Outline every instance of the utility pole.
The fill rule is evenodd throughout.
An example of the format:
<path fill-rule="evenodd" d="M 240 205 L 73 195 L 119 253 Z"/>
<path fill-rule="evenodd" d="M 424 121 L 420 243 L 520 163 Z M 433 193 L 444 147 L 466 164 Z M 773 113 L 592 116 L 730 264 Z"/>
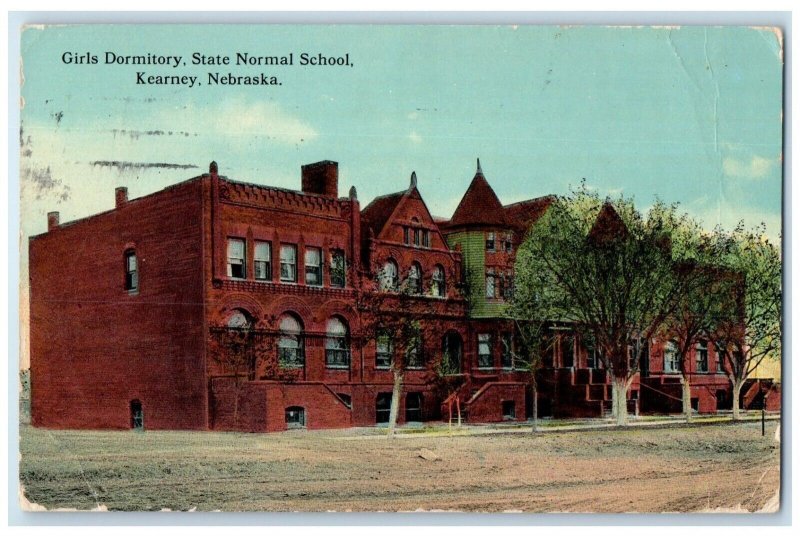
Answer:
<path fill-rule="evenodd" d="M 765 418 L 766 400 L 766 396 L 763 390 L 763 385 L 760 379 L 759 381 L 759 387 L 761 398 L 762 405 L 761 406 L 761 428 L 762 436 L 765 436 Z"/>

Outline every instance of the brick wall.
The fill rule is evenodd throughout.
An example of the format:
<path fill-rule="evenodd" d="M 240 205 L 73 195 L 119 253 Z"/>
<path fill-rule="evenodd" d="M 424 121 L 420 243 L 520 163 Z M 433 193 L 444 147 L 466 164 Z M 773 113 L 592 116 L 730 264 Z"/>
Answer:
<path fill-rule="evenodd" d="M 130 402 L 137 398 L 142 404 L 146 429 L 205 429 L 207 424 L 204 360 L 202 277 L 201 215 L 202 211 L 201 180 L 192 180 L 150 196 L 127 202 L 117 209 L 60 227 L 30 240 L 31 368 L 32 422 L 36 426 L 75 428 L 127 428 L 131 426 Z M 124 251 L 133 248 L 137 255 L 140 290 L 132 294 L 125 290 Z"/>

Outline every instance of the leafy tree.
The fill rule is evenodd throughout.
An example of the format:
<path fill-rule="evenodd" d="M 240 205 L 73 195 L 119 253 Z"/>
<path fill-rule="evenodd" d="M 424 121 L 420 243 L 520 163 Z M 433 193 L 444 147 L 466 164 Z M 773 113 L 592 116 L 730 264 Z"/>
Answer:
<path fill-rule="evenodd" d="M 718 326 L 715 334 L 733 389 L 733 419 L 738 420 L 740 416 L 740 395 L 743 384 L 766 359 L 780 361 L 782 350 L 782 263 L 779 249 L 766 238 L 763 225 L 754 229 L 747 230 L 740 224 L 729 236 L 731 246 L 723 261 L 727 269 L 741 278 L 736 290 L 735 299 L 736 303 L 735 314 L 726 316 Z"/>
<path fill-rule="evenodd" d="M 658 203 L 644 216 L 635 210 L 630 200 L 603 201 L 584 187 L 557 199 L 532 227 L 517 256 L 517 292 L 523 291 L 530 302 L 530 311 L 540 321 L 569 322 L 581 338 L 594 341 L 612 377 L 612 412 L 620 426 L 627 423 L 627 392 L 647 348 L 646 342 L 660 329 L 674 309 L 682 286 L 676 275 L 670 240 L 674 227 L 683 220 L 674 207 Z"/>
<path fill-rule="evenodd" d="M 676 260 L 675 277 L 679 287 L 675 309 L 664 324 L 662 336 L 675 344 L 682 389 L 682 410 L 688 422 L 692 418 L 690 373 L 692 350 L 702 343 L 706 344 L 731 313 L 736 311 L 735 299 L 738 278 L 720 264 L 731 252 L 732 240 L 719 228 L 710 233 L 705 232 L 695 220 L 683 218 L 672 227 L 671 248 L 673 256 Z"/>

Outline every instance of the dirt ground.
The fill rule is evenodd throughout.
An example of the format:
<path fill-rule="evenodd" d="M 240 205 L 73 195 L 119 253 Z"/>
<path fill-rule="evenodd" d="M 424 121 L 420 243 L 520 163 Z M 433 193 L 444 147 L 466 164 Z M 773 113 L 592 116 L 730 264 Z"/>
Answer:
<path fill-rule="evenodd" d="M 59 431 L 21 426 L 20 478 L 28 500 L 49 508 L 66 507 L 89 509 L 104 505 L 110 510 L 330 511 L 386 511 L 441 510 L 491 512 L 684 512 L 737 508 L 752 511 L 761 509 L 778 490 L 780 477 L 780 444 L 773 438 L 778 421 L 767 423 L 767 435 L 762 437 L 758 422 L 671 428 L 553 432 L 533 436 L 526 433 L 461 436 L 438 436 L 422 432 L 389 440 L 376 429 L 333 431 L 292 431 L 278 434 Z M 421 450 L 430 450 L 437 458 L 431 461 L 420 457 Z"/>

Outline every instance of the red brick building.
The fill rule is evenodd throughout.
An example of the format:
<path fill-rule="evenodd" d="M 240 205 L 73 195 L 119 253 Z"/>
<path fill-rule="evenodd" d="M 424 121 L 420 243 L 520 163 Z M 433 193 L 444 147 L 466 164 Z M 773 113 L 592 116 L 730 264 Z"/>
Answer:
<path fill-rule="evenodd" d="M 391 339 L 378 334 L 365 303 L 387 310 L 409 309 L 419 320 L 417 344 L 406 347 L 400 422 L 442 419 L 455 399 L 469 421 L 526 420 L 531 408 L 526 374 L 513 364 L 514 329 L 501 313 L 513 283 L 514 254 L 529 226 L 548 208 L 550 197 L 502 206 L 479 168 L 452 220 L 433 219 L 412 178 L 408 189 L 377 198 L 362 209 L 353 187 L 347 197 L 339 197 L 337 163 L 325 161 L 303 166 L 300 192 L 234 181 L 219 175 L 213 162 L 208 173 L 147 196 L 129 201 L 126 188 L 117 188 L 115 209 L 62 225 L 57 212 L 48 214 L 48 231 L 30 239 L 30 331 L 32 423 L 37 426 L 64 428 L 128 428 L 277 431 L 292 427 L 325 428 L 373 425 L 388 420 L 393 378 L 390 365 L 399 350 Z M 601 416 L 610 400 L 609 378 L 591 351 L 564 330 L 545 375 L 539 408 L 543 415 Z M 642 411 L 674 411 L 670 398 L 681 396 L 664 343 L 654 342 L 643 380 L 632 385 L 631 404 Z M 727 404 L 731 385 L 718 368 L 713 347 L 698 349 L 692 384 L 699 412 L 713 412 Z"/>

